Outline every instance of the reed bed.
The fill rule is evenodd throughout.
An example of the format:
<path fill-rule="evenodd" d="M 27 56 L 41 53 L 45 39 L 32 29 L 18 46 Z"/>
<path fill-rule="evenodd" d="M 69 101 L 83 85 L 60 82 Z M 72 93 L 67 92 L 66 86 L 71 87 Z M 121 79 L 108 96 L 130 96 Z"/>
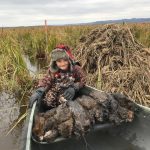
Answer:
<path fill-rule="evenodd" d="M 59 43 L 63 43 L 68 45 L 76 50 L 80 47 L 80 43 L 79 38 L 90 33 L 94 29 L 98 27 L 103 27 L 104 25 L 87 25 L 83 26 L 48 26 L 47 28 L 41 27 L 30 27 L 8 28 L 1 28 L 0 31 L 0 68 L 1 66 L 0 75 L 0 89 L 13 90 L 22 91 L 22 95 L 26 95 L 25 92 L 30 93 L 31 89 L 33 86 L 33 79 L 30 75 L 28 70 L 26 64 L 23 59 L 23 54 L 28 55 L 31 62 L 35 62 L 38 60 L 42 61 L 49 63 L 50 55 L 51 50 Z M 145 86 L 149 84 L 147 79 L 144 78 L 145 75 L 143 73 L 145 68 L 143 64 L 146 63 L 145 56 L 140 56 L 144 53 L 149 53 L 150 41 L 150 23 L 145 23 L 141 24 L 129 24 L 129 27 L 131 27 L 131 33 L 136 36 L 132 39 L 137 40 L 144 45 L 145 51 L 141 53 L 136 50 L 133 56 L 140 62 L 139 66 L 134 67 L 132 59 L 130 62 L 130 67 L 128 66 L 125 68 L 120 68 L 120 70 L 114 71 L 113 74 L 114 80 L 118 82 L 118 76 L 120 79 L 125 78 L 125 76 L 128 76 L 128 79 L 131 78 L 131 80 L 124 81 L 117 87 L 117 91 L 122 91 L 122 87 L 132 85 L 131 81 L 133 77 L 131 75 L 133 71 L 137 80 L 137 81 L 143 79 L 143 83 Z M 106 71 L 106 78 L 103 78 L 102 71 L 107 70 L 107 67 L 101 68 L 101 67 L 107 60 L 106 60 L 100 64 L 96 64 L 97 68 L 95 69 L 96 73 L 89 73 L 88 76 L 90 85 L 93 85 L 100 89 L 111 91 L 110 90 L 108 87 L 112 84 L 112 72 Z M 149 94 L 145 95 L 145 93 L 140 92 L 136 93 L 135 89 L 133 94 L 129 89 L 125 92 L 132 97 L 136 99 L 141 103 L 145 105 L 149 105 L 146 96 L 149 97 Z M 126 51 L 121 51 L 125 56 L 123 61 L 128 61 L 128 53 L 125 55 Z M 109 85 L 105 84 L 107 79 L 110 83 Z M 140 86 L 135 82 L 137 84 L 136 87 L 144 89 Z M 111 90 L 114 89 L 115 92 L 116 90 L 112 85 Z M 123 74 L 126 73 L 123 77 L 119 74 Z M 113 56 L 110 61 L 114 61 Z M 140 74 L 141 72 L 141 77 L 136 77 Z M 142 66 L 140 60 L 142 58 Z M 141 96 L 142 96 L 142 99 L 137 97 Z M 96 54 L 95 55 L 91 59 L 95 58 Z M 82 62 L 84 66 L 85 62 Z M 147 80 L 147 84 L 146 83 L 145 79 Z M 128 40 L 131 41 L 131 39 Z"/>
<path fill-rule="evenodd" d="M 22 52 L 19 45 L 15 39 L 15 35 L 10 32 L 6 34 L 5 35 L 3 38 L 0 38 L 0 68 L 1 66 L 0 75 L 1 73 L 0 80 L 0 87 L 1 89 L 10 90 L 16 89 L 20 90 L 26 85 L 27 81 L 30 81 L 30 77 L 28 74 L 28 70 L 26 69 L 26 65 L 22 57 Z"/>

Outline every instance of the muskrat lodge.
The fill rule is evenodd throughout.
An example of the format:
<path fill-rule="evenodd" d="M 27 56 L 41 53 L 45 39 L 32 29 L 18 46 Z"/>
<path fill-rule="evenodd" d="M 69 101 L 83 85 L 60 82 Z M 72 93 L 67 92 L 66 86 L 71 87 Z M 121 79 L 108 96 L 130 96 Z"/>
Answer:
<path fill-rule="evenodd" d="M 43 141 L 50 142 L 54 141 L 59 136 L 67 138 L 74 136 L 78 137 L 83 136 L 89 132 L 92 127 L 96 124 L 102 124 L 107 122 L 111 123 L 115 125 L 119 125 L 124 122 L 131 122 L 134 118 L 135 104 L 129 99 L 125 96 L 120 94 L 114 93 L 108 93 L 97 91 L 93 91 L 86 95 L 80 95 L 72 101 L 68 101 L 63 98 L 63 91 L 66 87 L 70 86 L 73 82 L 72 78 L 64 79 L 64 78 L 58 82 L 60 83 L 55 83 L 45 95 L 43 99 L 43 104 L 47 105 L 50 109 L 45 112 L 38 112 L 35 117 L 33 129 L 33 134 L 35 138 L 39 141 Z"/>

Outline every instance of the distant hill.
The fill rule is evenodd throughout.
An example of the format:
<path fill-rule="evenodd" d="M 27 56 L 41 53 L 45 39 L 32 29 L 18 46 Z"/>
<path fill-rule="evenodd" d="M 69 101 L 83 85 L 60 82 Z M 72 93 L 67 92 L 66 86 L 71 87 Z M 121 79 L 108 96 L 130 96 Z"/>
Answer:
<path fill-rule="evenodd" d="M 124 23 L 122 22 L 131 23 L 139 23 L 146 22 L 150 22 L 150 18 L 133 18 L 129 19 L 125 19 L 113 20 L 111 20 L 99 21 L 87 23 L 84 24 L 102 24 L 115 23 Z"/>
<path fill-rule="evenodd" d="M 81 23 L 66 24 L 59 25 L 55 24 L 57 25 L 52 25 L 48 24 L 48 26 L 67 26 L 70 25 L 68 26 L 73 25 L 87 25 L 102 24 L 117 23 L 124 23 L 122 22 L 131 23 L 142 23 L 146 22 L 150 23 L 150 18 L 132 18 L 130 19 L 124 19 L 112 20 L 98 21 L 93 22 Z M 35 26 L 22 26 L 10 27 L 12 26 L 8 27 L 0 27 L 0 29 L 3 28 L 19 28 L 34 27 L 39 27 L 44 25 L 37 25 Z"/>

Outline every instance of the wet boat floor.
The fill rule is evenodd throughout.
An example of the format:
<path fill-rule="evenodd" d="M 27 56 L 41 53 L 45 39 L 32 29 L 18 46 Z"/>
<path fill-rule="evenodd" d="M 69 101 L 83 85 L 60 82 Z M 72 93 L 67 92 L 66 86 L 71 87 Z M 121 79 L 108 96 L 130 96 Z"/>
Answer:
<path fill-rule="evenodd" d="M 143 111 L 141 111 L 141 112 L 137 114 L 133 122 L 131 123 L 127 123 L 117 127 L 111 127 L 101 130 L 90 133 L 84 138 L 76 139 L 68 139 L 64 141 L 56 142 L 57 143 L 42 145 L 44 144 L 38 144 L 32 141 L 32 145 L 31 150 L 149 150 L 150 148 L 150 112 L 147 113 Z"/>

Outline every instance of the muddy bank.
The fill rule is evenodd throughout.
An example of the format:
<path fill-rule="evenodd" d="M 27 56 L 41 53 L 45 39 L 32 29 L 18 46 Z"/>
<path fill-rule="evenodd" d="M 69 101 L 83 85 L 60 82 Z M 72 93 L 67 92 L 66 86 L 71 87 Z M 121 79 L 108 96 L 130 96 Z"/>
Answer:
<path fill-rule="evenodd" d="M 14 150 L 18 149 L 19 139 L 19 138 L 21 131 L 21 126 L 17 126 L 7 137 L 6 135 L 9 130 L 14 122 L 17 120 L 20 114 L 20 110 L 19 105 L 16 98 L 14 94 L 6 92 L 1 92 L 0 95 L 0 145 L 1 149 L 6 150 Z"/>

